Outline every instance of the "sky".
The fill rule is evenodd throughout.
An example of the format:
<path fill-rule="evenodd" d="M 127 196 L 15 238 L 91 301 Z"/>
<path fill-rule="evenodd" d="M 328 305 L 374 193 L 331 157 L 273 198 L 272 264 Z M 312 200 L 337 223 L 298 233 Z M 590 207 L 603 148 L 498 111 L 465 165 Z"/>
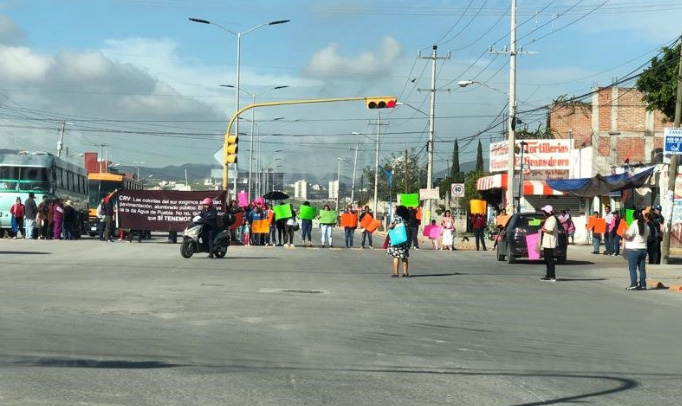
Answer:
<path fill-rule="evenodd" d="M 235 89 L 223 86 L 237 84 L 237 34 L 241 34 L 240 107 L 253 103 L 314 99 L 395 96 L 403 104 L 394 109 L 368 110 L 362 101 L 265 107 L 244 113 L 240 122 L 239 171 L 247 170 L 253 138 L 253 166 L 274 167 L 286 173 L 302 172 L 335 179 L 338 169 L 347 174 L 353 167 L 356 147 L 358 151 L 357 169 L 374 165 L 377 131 L 381 133 L 380 159 L 412 149 L 426 163 L 432 71 L 431 51 L 437 44 L 434 163 L 436 172 L 447 167 L 455 138 L 460 140 L 460 162 L 474 161 L 478 140 L 485 145 L 502 139 L 502 116 L 509 98 L 509 44 L 511 0 L 345 0 L 250 0 L 5 0 L 0 3 L 0 148 L 39 150 L 55 153 L 63 122 L 66 157 L 75 160 L 85 151 L 103 151 L 110 160 L 121 165 L 157 167 L 187 163 L 212 163 L 236 106 Z M 662 46 L 673 44 L 682 31 L 682 0 L 518 0 L 517 43 L 522 50 L 517 58 L 517 96 L 520 120 L 532 131 L 546 123 L 546 111 L 536 110 L 561 96 L 581 95 L 642 70 Z M 457 86 L 462 79 L 479 82 L 465 88 Z M 258 26 L 276 20 L 291 20 L 285 24 Z M 208 20 L 208 25 L 189 21 L 190 17 Z"/>

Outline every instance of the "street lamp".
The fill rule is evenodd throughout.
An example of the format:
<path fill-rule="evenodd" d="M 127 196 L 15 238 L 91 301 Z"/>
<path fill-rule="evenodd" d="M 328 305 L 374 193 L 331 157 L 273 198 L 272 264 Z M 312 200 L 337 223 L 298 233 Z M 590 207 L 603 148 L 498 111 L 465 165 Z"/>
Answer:
<path fill-rule="evenodd" d="M 509 100 L 508 135 L 508 153 L 509 155 L 507 169 L 507 188 L 505 197 L 506 201 L 507 213 L 514 213 L 514 197 L 513 192 L 515 161 L 515 138 L 516 116 L 516 98 L 515 94 L 516 90 L 515 81 L 515 69 L 513 69 L 512 77 L 510 81 L 510 92 L 508 93 L 488 85 L 482 82 L 471 80 L 465 80 L 457 82 L 459 87 L 465 87 L 474 84 L 478 84 L 490 89 L 508 96 Z M 520 210 L 519 206 L 516 211 Z M 518 186 L 522 189 L 522 185 Z"/>
<path fill-rule="evenodd" d="M 240 79 L 241 45 L 241 37 L 253 31 L 266 26 L 282 24 L 289 22 L 291 20 L 278 20 L 260 24 L 251 28 L 244 32 L 235 32 L 224 27 L 214 22 L 208 20 L 196 18 L 189 18 L 190 21 L 203 24 L 213 25 L 229 33 L 237 38 L 237 59 L 236 80 L 235 115 L 240 109 L 239 105 Z M 227 189 L 227 153 L 227 139 L 230 134 L 226 134 L 225 139 L 225 146 L 224 153 L 225 159 L 223 171 L 223 183 L 224 189 Z M 237 187 L 236 179 L 238 175 L 238 165 L 235 163 L 235 184 L 233 193 L 236 197 Z M 238 127 L 239 122 L 237 119 L 235 125 L 235 134 L 239 134 Z"/>
<path fill-rule="evenodd" d="M 258 181 L 258 185 L 257 192 L 260 197 L 261 193 L 261 184 L 260 179 L 262 175 L 262 168 L 260 140 L 261 138 L 265 138 L 276 135 L 274 134 L 267 135 L 260 138 L 260 126 L 267 123 L 282 120 L 285 118 L 283 117 L 277 117 L 267 122 L 256 125 L 256 129 L 257 143 L 258 154 L 257 159 L 257 165 Z M 275 152 L 280 152 L 283 150 L 279 150 Z"/>
<path fill-rule="evenodd" d="M 143 161 L 133 161 L 134 165 L 135 163 L 137 167 L 137 179 L 140 180 L 140 166 L 146 163 Z"/>
<path fill-rule="evenodd" d="M 255 114 L 255 109 L 251 109 L 252 113 L 251 118 L 250 145 L 249 156 L 248 188 L 248 195 L 250 199 L 252 196 L 251 191 L 252 185 L 252 173 L 253 151 L 253 143 L 254 139 L 253 136 L 254 132 Z M 286 85 L 277 86 L 266 89 L 258 93 L 251 93 L 243 89 L 238 90 L 252 97 L 252 104 L 256 104 L 256 97 L 271 90 L 277 90 L 290 87 Z M 235 86 L 223 84 L 219 86 L 231 88 L 236 88 Z"/>

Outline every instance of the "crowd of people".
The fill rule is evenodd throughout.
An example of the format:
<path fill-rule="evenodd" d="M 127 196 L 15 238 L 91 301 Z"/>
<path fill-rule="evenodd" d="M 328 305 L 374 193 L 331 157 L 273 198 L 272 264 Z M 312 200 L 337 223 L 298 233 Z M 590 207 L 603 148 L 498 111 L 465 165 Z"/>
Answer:
<path fill-rule="evenodd" d="M 10 237 L 16 239 L 66 240 L 71 240 L 80 235 L 80 228 L 78 223 L 80 215 L 69 198 L 64 201 L 60 198 L 49 199 L 48 196 L 43 196 L 41 202 L 37 205 L 35 194 L 31 191 L 26 200 L 22 203 L 21 198 L 17 197 L 15 204 L 10 207 L 11 221 Z"/>

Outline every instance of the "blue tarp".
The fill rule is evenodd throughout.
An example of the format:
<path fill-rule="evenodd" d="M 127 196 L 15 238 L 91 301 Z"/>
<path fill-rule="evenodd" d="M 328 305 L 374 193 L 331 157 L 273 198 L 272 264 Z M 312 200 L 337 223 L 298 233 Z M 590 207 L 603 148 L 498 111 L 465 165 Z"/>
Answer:
<path fill-rule="evenodd" d="M 612 192 L 641 187 L 647 183 L 654 172 L 654 167 L 633 175 L 627 173 L 607 176 L 597 175 L 591 178 L 571 179 L 553 179 L 547 180 L 548 186 L 555 190 L 571 195 L 583 197 L 592 197 L 605 195 Z"/>

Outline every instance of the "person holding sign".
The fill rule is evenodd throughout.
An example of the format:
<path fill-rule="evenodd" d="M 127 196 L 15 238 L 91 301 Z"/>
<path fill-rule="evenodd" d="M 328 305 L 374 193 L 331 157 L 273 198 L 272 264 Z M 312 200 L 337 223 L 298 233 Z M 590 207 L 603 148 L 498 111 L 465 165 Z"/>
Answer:
<path fill-rule="evenodd" d="M 373 248 L 372 239 L 372 234 L 374 230 L 370 231 L 369 232 L 368 227 L 373 219 L 373 216 L 370 210 L 369 206 L 365 206 L 362 213 L 360 214 L 359 219 L 361 225 L 363 229 L 362 234 L 362 241 L 361 245 L 364 250 L 365 244 L 366 236 L 371 250 Z"/>
<path fill-rule="evenodd" d="M 393 240 L 387 250 L 387 255 L 393 257 L 393 272 L 391 277 L 397 278 L 400 277 L 399 270 L 399 263 L 402 262 L 403 266 L 403 270 L 402 277 L 409 278 L 409 243 L 406 237 L 405 241 L 396 244 Z M 395 208 L 395 215 L 392 223 L 388 226 L 389 230 L 392 230 L 398 226 L 402 227 L 406 227 L 407 220 L 409 216 L 408 210 L 405 206 L 401 205 Z"/>
<path fill-rule="evenodd" d="M 345 238 L 345 244 L 346 248 L 352 248 L 354 236 L 354 232 L 357 227 L 357 215 L 355 211 L 354 212 L 349 204 L 346 209 L 346 210 L 342 215 L 341 221 L 344 228 Z"/>
<path fill-rule="evenodd" d="M 546 218 L 541 230 L 541 245 L 546 266 L 546 275 L 539 280 L 546 281 L 556 282 L 555 267 L 555 248 L 557 247 L 559 222 L 556 216 L 553 215 L 553 206 L 547 205 L 541 208 Z"/>
<path fill-rule="evenodd" d="M 316 211 L 316 207 L 310 207 L 310 203 L 306 201 L 300 206 L 299 213 L 299 218 L 301 219 L 301 223 L 302 239 L 304 246 L 312 247 L 311 237 L 312 227 L 312 219 L 314 218 Z"/>
<path fill-rule="evenodd" d="M 597 220 L 600 220 L 598 211 L 594 211 L 593 215 L 589 218 L 586 226 L 588 230 L 592 232 L 592 236 L 593 254 L 599 254 L 599 246 L 601 242 L 601 234 L 595 231 Z"/>
<path fill-rule="evenodd" d="M 325 240 L 327 240 L 329 244 L 329 248 L 333 248 L 332 237 L 332 232 L 333 228 L 337 223 L 337 211 L 331 211 L 330 205 L 325 205 L 320 213 L 319 220 L 321 228 L 321 245 L 324 249 L 325 245 Z"/>
<path fill-rule="evenodd" d="M 646 290 L 646 267 L 647 245 L 647 239 L 650 232 L 643 215 L 640 211 L 634 211 L 634 220 L 625 233 L 623 237 L 625 240 L 625 248 L 627 251 L 627 256 L 630 278 L 630 284 L 625 290 Z M 639 285 L 637 279 L 637 269 L 639 269 Z"/>

